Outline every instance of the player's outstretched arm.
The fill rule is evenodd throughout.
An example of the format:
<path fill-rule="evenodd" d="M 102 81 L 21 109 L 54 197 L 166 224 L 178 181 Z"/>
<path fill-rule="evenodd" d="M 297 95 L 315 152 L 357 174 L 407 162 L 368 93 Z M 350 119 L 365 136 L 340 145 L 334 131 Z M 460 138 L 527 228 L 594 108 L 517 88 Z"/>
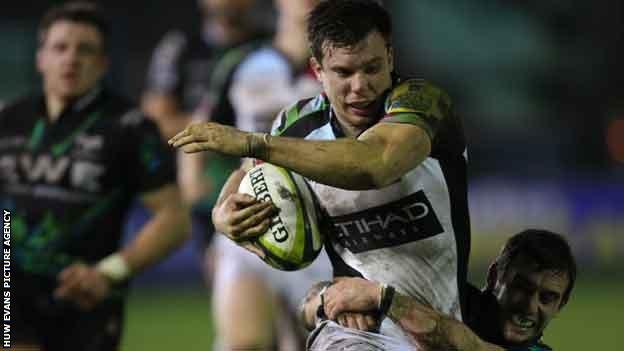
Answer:
<path fill-rule="evenodd" d="M 372 312 L 384 314 L 390 318 L 406 332 L 413 337 L 415 343 L 419 345 L 423 350 L 455 350 L 478 351 L 495 351 L 504 350 L 497 346 L 484 342 L 464 324 L 456 320 L 446 316 L 393 289 L 375 282 L 360 278 L 339 278 L 323 292 L 323 299 L 324 311 L 329 319 L 335 320 L 338 316 L 348 311 L 353 312 Z M 303 314 L 308 324 L 312 319 L 312 310 L 314 306 L 310 306 Z M 310 298 L 310 303 L 320 304 L 320 298 Z"/>
<path fill-rule="evenodd" d="M 407 172 L 420 164 L 431 152 L 431 141 L 427 133 L 420 127 L 412 124 L 392 123 L 380 123 L 369 129 L 356 139 L 346 138 L 330 141 L 315 141 L 283 137 L 271 137 L 265 134 L 243 132 L 234 128 L 212 123 L 199 123 L 190 126 L 170 140 L 170 144 L 190 153 L 210 150 L 241 157 L 254 157 L 292 170 L 302 175 L 321 183 L 346 189 L 357 190 L 379 188 L 393 183 Z"/>
<path fill-rule="evenodd" d="M 296 172 L 322 183 L 346 189 L 361 190 L 384 187 L 393 183 L 402 177 L 406 173 L 417 166 L 429 155 L 431 148 L 431 142 L 424 130 L 417 126 L 409 124 L 387 123 L 380 123 L 367 130 L 356 139 L 346 138 L 330 141 L 303 142 L 299 139 L 293 138 L 271 138 L 268 143 L 266 153 L 270 162 L 292 169 Z"/>

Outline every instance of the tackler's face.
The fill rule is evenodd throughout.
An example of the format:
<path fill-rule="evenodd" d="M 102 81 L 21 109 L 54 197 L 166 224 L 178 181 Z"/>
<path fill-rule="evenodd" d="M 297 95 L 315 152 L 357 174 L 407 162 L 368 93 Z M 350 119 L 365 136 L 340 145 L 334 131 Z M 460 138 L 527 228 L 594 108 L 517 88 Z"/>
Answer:
<path fill-rule="evenodd" d="M 552 318 L 556 316 L 562 306 L 563 297 L 570 282 L 567 272 L 563 272 L 551 270 L 537 270 L 535 264 L 523 254 L 513 260 L 502 277 L 498 277 L 493 291 L 500 307 L 499 320 L 503 336 L 508 343 L 515 344 L 526 342 L 541 335 Z"/>
<path fill-rule="evenodd" d="M 323 44 L 323 55 L 322 62 L 318 62 L 315 58 L 311 58 L 311 65 L 317 77 L 322 84 L 325 93 L 329 99 L 336 114 L 341 123 L 346 124 L 350 127 L 361 131 L 369 127 L 381 117 L 380 112 L 384 102 L 383 98 L 384 92 L 390 88 L 392 83 L 391 74 L 393 70 L 393 51 L 383 36 L 377 31 L 372 31 L 361 41 L 352 47 L 334 47 L 328 41 Z"/>
<path fill-rule="evenodd" d="M 96 27 L 87 23 L 62 20 L 52 24 L 46 32 L 37 54 L 37 67 L 43 78 L 45 92 L 64 99 L 69 99 L 80 96 L 95 86 L 105 73 L 108 66 L 108 61 L 104 51 L 103 37 Z"/>

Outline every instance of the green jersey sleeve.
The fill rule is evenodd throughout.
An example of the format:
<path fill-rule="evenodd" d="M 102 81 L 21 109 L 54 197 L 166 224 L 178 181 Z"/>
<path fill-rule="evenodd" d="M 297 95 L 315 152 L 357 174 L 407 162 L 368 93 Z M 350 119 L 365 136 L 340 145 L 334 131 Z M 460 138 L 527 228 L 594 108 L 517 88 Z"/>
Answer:
<path fill-rule="evenodd" d="M 385 104 L 385 115 L 382 122 L 407 123 L 419 126 L 427 133 L 432 141 L 435 137 L 437 132 L 443 120 L 450 117 L 451 113 L 451 101 L 447 93 L 441 89 L 427 81 L 420 79 L 409 79 L 400 83 L 393 88 L 386 99 Z"/>

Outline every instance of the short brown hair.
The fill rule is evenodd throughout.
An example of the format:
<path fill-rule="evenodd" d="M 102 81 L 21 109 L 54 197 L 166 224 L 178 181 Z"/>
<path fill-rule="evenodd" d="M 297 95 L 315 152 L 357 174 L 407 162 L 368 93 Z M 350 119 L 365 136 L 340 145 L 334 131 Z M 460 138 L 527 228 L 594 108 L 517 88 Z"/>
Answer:
<path fill-rule="evenodd" d="M 38 38 L 39 46 L 43 45 L 50 27 L 55 23 L 61 21 L 67 21 L 85 23 L 94 26 L 100 32 L 104 51 L 107 49 L 110 31 L 110 26 L 107 20 L 104 16 L 100 8 L 94 3 L 86 1 L 70 1 L 51 8 L 45 13 L 39 25 L 38 32 Z"/>
<path fill-rule="evenodd" d="M 497 272 L 500 277 L 504 276 L 514 259 L 520 255 L 523 255 L 536 264 L 537 271 L 552 270 L 563 273 L 567 273 L 569 280 L 568 286 L 562 298 L 561 306 L 565 305 L 569 299 L 570 295 L 575 283 L 577 272 L 577 266 L 571 249 L 567 241 L 562 235 L 545 230 L 537 229 L 528 229 L 513 236 L 508 240 L 500 254 L 496 259 L 496 264 Z"/>
<path fill-rule="evenodd" d="M 389 12 L 376 0 L 326 0 L 320 2 L 311 12 L 308 17 L 307 32 L 311 52 L 318 62 L 322 64 L 324 45 L 339 48 L 347 48 L 355 45 L 364 39 L 369 34 L 374 31 L 378 31 L 385 40 L 387 45 L 391 47 L 392 23 Z"/>

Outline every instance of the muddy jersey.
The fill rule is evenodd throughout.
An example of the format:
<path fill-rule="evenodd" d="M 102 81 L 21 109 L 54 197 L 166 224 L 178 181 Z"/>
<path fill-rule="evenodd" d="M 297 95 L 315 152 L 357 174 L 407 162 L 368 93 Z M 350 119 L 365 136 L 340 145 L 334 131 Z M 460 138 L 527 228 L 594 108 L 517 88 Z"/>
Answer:
<path fill-rule="evenodd" d="M 411 79 L 402 82 L 397 81 L 387 94 L 384 111 L 380 111 L 380 123 L 409 123 L 421 127 L 432 139 L 432 152 L 424 161 L 393 184 L 379 189 L 363 191 L 350 191 L 309 181 L 327 215 L 327 239 L 325 247 L 331 259 L 335 276 L 361 276 L 367 279 L 392 285 L 398 290 L 441 312 L 461 320 L 460 293 L 465 281 L 470 238 L 466 188 L 466 144 L 460 120 L 452 113 L 450 100 L 442 90 L 423 80 Z M 272 134 L 318 140 L 333 140 L 344 136 L 327 97 L 322 94 L 314 98 L 302 100 L 284 110 L 274 126 Z M 402 335 L 387 318 L 381 332 L 390 335 Z"/>
<path fill-rule="evenodd" d="M 77 261 L 92 263 L 118 250 L 124 217 L 134 198 L 170 183 L 175 183 L 175 170 L 172 151 L 161 141 L 158 129 L 126 100 L 101 90 L 94 90 L 65 109 L 55 122 L 49 122 L 43 96 L 29 97 L 0 110 L 0 202 L 3 208 L 11 211 L 12 225 L 12 264 L 25 273 L 54 279 L 55 275 L 66 266 Z"/>

